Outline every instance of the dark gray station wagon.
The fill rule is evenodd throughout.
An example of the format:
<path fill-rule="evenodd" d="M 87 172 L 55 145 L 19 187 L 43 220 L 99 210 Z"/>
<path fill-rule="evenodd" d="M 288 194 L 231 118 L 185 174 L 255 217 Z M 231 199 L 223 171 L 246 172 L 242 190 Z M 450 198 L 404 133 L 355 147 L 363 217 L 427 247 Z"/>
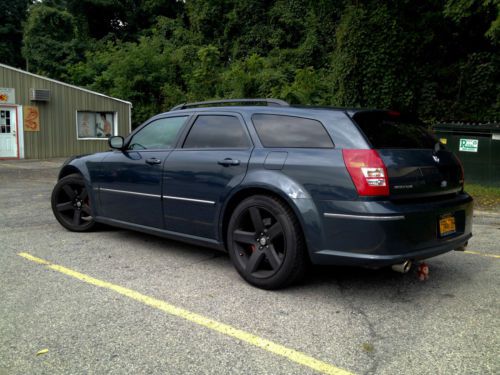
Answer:
<path fill-rule="evenodd" d="M 463 249 L 471 235 L 472 199 L 463 189 L 463 171 L 459 160 L 413 119 L 392 111 L 302 107 L 293 107 L 282 101 L 273 99 L 240 99 L 180 105 L 147 121 L 126 138 L 112 137 L 109 141 L 112 151 L 71 158 L 63 166 L 52 195 L 52 206 L 55 216 L 64 227 L 73 231 L 87 231 L 99 223 L 135 230 L 227 251 L 239 274 L 252 285 L 268 289 L 284 287 L 300 279 L 308 263 L 327 265 L 390 266 L 402 272 L 409 270 L 412 261 L 431 257 L 456 249 Z"/>

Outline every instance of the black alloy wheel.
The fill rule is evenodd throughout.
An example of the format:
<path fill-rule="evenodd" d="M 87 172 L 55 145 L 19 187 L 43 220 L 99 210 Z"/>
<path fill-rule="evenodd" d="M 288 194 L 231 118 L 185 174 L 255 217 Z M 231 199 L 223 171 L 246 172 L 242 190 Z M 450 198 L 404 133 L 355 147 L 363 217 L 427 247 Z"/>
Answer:
<path fill-rule="evenodd" d="M 77 174 L 71 174 L 59 180 L 53 190 L 51 201 L 53 213 L 58 221 L 62 225 L 67 229 L 71 231 L 81 232 L 90 230 L 95 226 L 95 222 L 93 218 L 90 203 L 90 198 L 81 175 Z"/>
<path fill-rule="evenodd" d="M 233 213 L 228 226 L 228 245 L 230 256 L 237 270 L 243 278 L 253 285 L 266 289 L 277 289 L 288 285 L 296 281 L 303 275 L 305 266 L 305 248 L 301 230 L 295 215 L 287 205 L 275 197 L 258 195 L 248 198 L 239 204 Z"/>

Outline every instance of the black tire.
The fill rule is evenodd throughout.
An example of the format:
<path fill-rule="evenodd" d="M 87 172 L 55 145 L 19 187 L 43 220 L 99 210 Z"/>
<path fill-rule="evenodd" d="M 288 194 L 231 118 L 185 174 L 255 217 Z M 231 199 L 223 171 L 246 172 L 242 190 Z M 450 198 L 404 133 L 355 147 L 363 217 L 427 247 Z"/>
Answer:
<path fill-rule="evenodd" d="M 243 200 L 233 212 L 228 225 L 227 243 L 229 253 L 234 266 L 238 272 L 248 283 L 263 289 L 280 289 L 298 281 L 303 277 L 307 263 L 305 241 L 298 221 L 290 207 L 279 199 L 272 196 L 262 195 L 256 195 Z"/>
<path fill-rule="evenodd" d="M 83 179 L 81 175 L 77 174 L 71 174 L 59 180 L 53 190 L 51 198 L 51 204 L 54 215 L 60 224 L 68 230 L 76 232 L 84 232 L 92 230 L 96 224 L 92 216 L 92 212 L 90 204 L 90 198 Z"/>

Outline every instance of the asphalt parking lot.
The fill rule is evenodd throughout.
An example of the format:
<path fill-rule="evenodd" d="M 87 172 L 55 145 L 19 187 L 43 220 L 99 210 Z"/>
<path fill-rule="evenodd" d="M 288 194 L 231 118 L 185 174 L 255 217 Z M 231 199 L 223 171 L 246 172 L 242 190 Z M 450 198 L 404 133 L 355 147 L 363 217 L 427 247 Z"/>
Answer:
<path fill-rule="evenodd" d="M 112 228 L 85 234 L 72 233 L 63 229 L 52 216 L 49 198 L 61 160 L 46 161 L 0 161 L 0 374 L 124 374 L 309 374 L 322 373 L 386 374 L 500 374 L 500 214 L 476 212 L 473 238 L 466 253 L 453 252 L 428 260 L 431 275 L 427 281 L 419 281 L 415 270 L 403 276 L 392 271 L 328 267 L 315 269 L 301 285 L 275 292 L 259 290 L 248 285 L 239 277 L 225 254 L 143 234 Z"/>

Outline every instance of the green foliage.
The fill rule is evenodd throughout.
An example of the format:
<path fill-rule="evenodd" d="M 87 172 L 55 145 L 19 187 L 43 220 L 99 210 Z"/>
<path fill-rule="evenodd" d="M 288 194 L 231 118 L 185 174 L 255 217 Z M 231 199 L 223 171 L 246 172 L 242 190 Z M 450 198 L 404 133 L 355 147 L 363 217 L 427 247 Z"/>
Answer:
<path fill-rule="evenodd" d="M 0 0 L 0 13 L 2 16 L 2 21 L 0 24 L 0 62 L 9 65 L 17 67 L 24 67 L 24 60 L 22 56 L 20 47 L 22 42 L 22 23 L 26 17 L 26 12 L 28 4 L 26 0 Z"/>
<path fill-rule="evenodd" d="M 200 47 L 195 44 L 196 38 L 189 32 L 181 27 L 180 21 L 164 18 L 159 18 L 157 23 L 147 35 L 141 36 L 137 42 L 106 41 L 94 46 L 93 50 L 87 53 L 85 60 L 73 66 L 69 70 L 75 83 L 121 98 L 126 98 L 134 103 L 133 120 L 134 124 L 139 124 L 146 119 L 156 113 L 167 110 L 174 105 L 187 99 L 186 90 L 189 85 L 188 78 L 195 82 L 199 79 L 205 80 L 205 84 L 195 88 L 198 96 L 210 95 L 214 67 L 218 60 L 217 51 L 212 47 Z M 186 61 L 195 62 L 195 64 L 186 64 Z"/>
<path fill-rule="evenodd" d="M 243 60 L 238 60 L 231 64 L 227 70 L 222 75 L 222 97 L 242 98 L 249 97 L 265 97 L 278 96 L 280 88 L 284 85 L 286 78 L 283 70 L 274 65 L 272 59 L 262 57 L 256 54 L 254 54 Z"/>
<path fill-rule="evenodd" d="M 398 21 L 391 13 L 388 6 L 378 5 L 373 7 L 358 5 L 348 7 L 339 24 L 337 31 L 337 46 L 332 55 L 332 65 L 334 96 L 334 102 L 341 106 L 352 105 L 366 107 L 381 107 L 410 108 L 414 97 L 411 83 L 413 70 L 411 63 L 406 54 L 406 49 L 412 49 L 411 41 Z"/>
<path fill-rule="evenodd" d="M 448 0 L 445 5 L 444 14 L 458 23 L 462 22 L 465 19 L 474 18 L 479 15 L 485 17 L 489 25 L 485 35 L 495 42 L 500 43 L 500 0 Z"/>
<path fill-rule="evenodd" d="M 212 45 L 207 45 L 209 46 L 199 48 L 197 52 L 197 57 L 193 64 L 193 70 L 187 75 L 185 77 L 187 84 L 188 100 L 193 101 L 197 101 L 204 100 L 215 96 L 220 80 L 220 54 L 217 48 Z"/>
<path fill-rule="evenodd" d="M 27 62 L 28 67 L 33 71 L 40 74 L 62 79 L 67 77 L 66 67 L 77 60 L 78 41 L 76 35 L 75 19 L 69 12 L 40 3 L 31 6 L 24 30 L 23 41 L 23 54 Z"/>
<path fill-rule="evenodd" d="M 386 2 L 371 0 L 360 2 L 341 0 L 190 0 L 183 1 L 143 0 L 45 0 L 31 4 L 24 27 L 24 51 L 30 70 L 132 101 L 134 125 L 181 102 L 236 97 L 277 97 L 296 104 L 331 105 L 389 108 L 415 112 L 428 122 L 440 119 L 480 120 L 500 117 L 500 57 L 498 53 L 500 22 L 498 0 L 466 0 L 428 1 L 393 0 Z M 0 35 L 12 34 L 12 41 L 0 40 L 0 51 L 6 51 L 16 40 L 14 29 L 21 23 L 17 20 L 0 27 Z M 20 20 L 25 8 L 16 0 Z M 19 54 L 11 62 L 18 65 L 22 63 Z"/>
<path fill-rule="evenodd" d="M 329 82 L 331 79 L 330 73 L 324 69 L 320 70 L 316 70 L 312 67 L 308 67 L 304 68 L 300 68 L 295 71 L 294 81 L 284 87 L 279 96 L 282 97 L 290 103 L 297 104 L 307 103 L 313 105 L 322 105 L 329 104 L 334 101 L 331 97 L 331 86 Z"/>

